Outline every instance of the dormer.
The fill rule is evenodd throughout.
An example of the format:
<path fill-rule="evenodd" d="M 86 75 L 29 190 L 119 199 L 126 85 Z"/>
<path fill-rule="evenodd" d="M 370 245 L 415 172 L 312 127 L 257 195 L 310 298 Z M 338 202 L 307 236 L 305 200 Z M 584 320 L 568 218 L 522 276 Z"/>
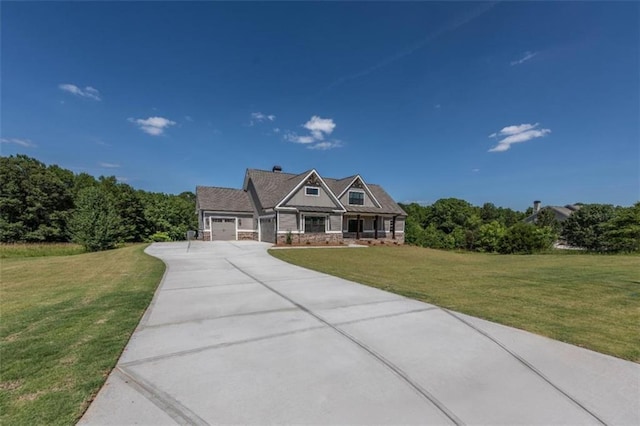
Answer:
<path fill-rule="evenodd" d="M 380 204 L 359 175 L 357 175 L 346 187 L 338 197 L 341 203 L 348 209 L 351 207 L 368 207 L 381 208 Z"/>

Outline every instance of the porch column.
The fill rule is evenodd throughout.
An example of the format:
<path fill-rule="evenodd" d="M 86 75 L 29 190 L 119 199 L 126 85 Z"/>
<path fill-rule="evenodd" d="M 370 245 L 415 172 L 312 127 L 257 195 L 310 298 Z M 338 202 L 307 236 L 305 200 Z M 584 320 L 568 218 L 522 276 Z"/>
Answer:
<path fill-rule="evenodd" d="M 393 216 L 391 225 L 392 231 L 392 239 L 396 239 L 396 216 Z"/>
<path fill-rule="evenodd" d="M 374 221 L 374 239 L 378 239 L 378 233 L 379 221 L 379 217 L 380 216 L 376 215 Z"/>
<path fill-rule="evenodd" d="M 359 228 L 360 220 L 360 216 L 358 213 L 357 218 L 356 235 L 356 240 L 359 240 L 360 238 L 360 232 Z"/>

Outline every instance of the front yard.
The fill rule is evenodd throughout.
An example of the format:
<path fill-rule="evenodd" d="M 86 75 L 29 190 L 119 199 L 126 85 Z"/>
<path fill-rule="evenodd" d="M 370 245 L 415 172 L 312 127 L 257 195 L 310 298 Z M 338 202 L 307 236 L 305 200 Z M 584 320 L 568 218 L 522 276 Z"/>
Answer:
<path fill-rule="evenodd" d="M 360 249 L 312 249 L 270 250 L 272 255 L 285 261 L 450 309 L 518 328 L 635 362 L 640 362 L 640 256 L 613 256 L 582 254 L 506 255 L 449 252 L 408 246 L 395 247 L 372 247 Z"/>
<path fill-rule="evenodd" d="M 0 423 L 8 425 L 61 424 L 74 424 L 106 379 L 149 303 L 164 271 L 162 262 L 143 253 L 144 244 L 104 252 L 59 256 L 35 257 L 16 257 L 16 247 L 3 247 L 8 258 L 2 259 L 2 284 L 0 302 L 2 318 L 0 326 Z M 66 250 L 55 248 L 42 248 L 42 254 L 58 254 L 57 250 L 66 255 Z M 32 256 L 34 251 L 26 247 L 24 256 Z M 71 245 L 69 252 L 80 251 Z"/>

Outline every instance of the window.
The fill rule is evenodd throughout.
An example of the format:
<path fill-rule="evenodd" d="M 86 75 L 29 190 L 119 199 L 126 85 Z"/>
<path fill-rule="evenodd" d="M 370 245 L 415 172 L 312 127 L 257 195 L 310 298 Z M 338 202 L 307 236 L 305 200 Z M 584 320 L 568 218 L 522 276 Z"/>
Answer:
<path fill-rule="evenodd" d="M 363 219 L 357 220 L 359 219 L 349 219 L 348 222 L 348 232 L 352 233 L 359 232 L 363 232 L 363 225 L 364 221 Z"/>
<path fill-rule="evenodd" d="M 325 233 L 325 217 L 321 217 L 305 216 L 304 219 L 304 233 Z"/>
<path fill-rule="evenodd" d="M 350 191 L 349 194 L 349 204 L 352 205 L 364 205 L 364 192 L 356 191 Z"/>
<path fill-rule="evenodd" d="M 305 195 L 310 196 L 319 196 L 319 188 L 317 187 L 305 187 Z"/>

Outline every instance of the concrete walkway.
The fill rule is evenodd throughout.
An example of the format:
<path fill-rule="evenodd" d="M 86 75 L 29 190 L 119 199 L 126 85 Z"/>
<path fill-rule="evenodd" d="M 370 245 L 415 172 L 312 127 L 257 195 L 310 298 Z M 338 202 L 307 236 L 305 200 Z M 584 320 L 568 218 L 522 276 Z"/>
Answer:
<path fill-rule="evenodd" d="M 187 243 L 155 243 L 146 252 L 165 261 L 168 269 L 152 303 L 109 379 L 80 423 L 85 424 L 357 424 L 640 424 L 640 366 L 632 363 L 461 314 L 281 262 L 266 254 L 267 244 L 252 242 L 195 242 L 187 249 Z"/>

